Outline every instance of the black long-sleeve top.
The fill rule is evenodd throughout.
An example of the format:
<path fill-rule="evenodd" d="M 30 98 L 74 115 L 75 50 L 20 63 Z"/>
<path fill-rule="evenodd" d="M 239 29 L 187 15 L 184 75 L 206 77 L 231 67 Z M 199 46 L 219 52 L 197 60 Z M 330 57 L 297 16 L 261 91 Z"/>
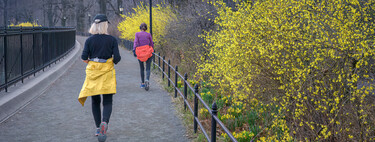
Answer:
<path fill-rule="evenodd" d="M 114 64 L 117 64 L 121 59 L 119 52 L 117 40 L 112 36 L 104 34 L 97 34 L 90 36 L 86 41 L 84 47 L 81 57 L 83 60 L 87 60 L 93 58 L 108 59 L 112 57 L 113 54 L 113 60 Z"/>

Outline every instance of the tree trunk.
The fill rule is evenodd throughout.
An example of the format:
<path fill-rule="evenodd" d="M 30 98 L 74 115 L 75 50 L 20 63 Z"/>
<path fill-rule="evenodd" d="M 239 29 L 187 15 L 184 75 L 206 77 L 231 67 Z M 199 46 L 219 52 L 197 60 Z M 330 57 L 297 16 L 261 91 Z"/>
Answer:
<path fill-rule="evenodd" d="M 99 1 L 100 13 L 102 14 L 106 14 L 107 11 L 106 6 L 107 2 L 106 4 L 106 0 L 97 0 Z"/>
<path fill-rule="evenodd" d="M 18 5 L 18 1 L 15 1 L 15 8 L 14 6 L 15 12 L 14 10 L 15 16 L 15 23 L 19 23 L 20 18 L 19 17 Z"/>
<path fill-rule="evenodd" d="M 137 0 L 133 0 L 134 7 L 136 7 L 137 6 L 136 1 Z"/>
<path fill-rule="evenodd" d="M 3 0 L 4 7 L 3 8 L 3 12 L 4 26 L 8 25 L 7 24 L 8 19 L 7 18 L 7 0 Z"/>
<path fill-rule="evenodd" d="M 84 7 L 83 0 L 77 0 L 76 18 L 77 25 L 76 29 L 77 27 L 77 31 L 82 32 L 83 32 L 85 28 L 84 19 L 84 15 L 85 17 L 84 11 L 83 13 Z"/>
<path fill-rule="evenodd" d="M 62 8 L 61 14 L 62 13 L 61 20 L 61 24 L 64 28 L 66 26 L 67 14 L 67 9 L 68 1 L 66 0 L 61 0 Z"/>
<path fill-rule="evenodd" d="M 47 13 L 48 25 L 49 27 L 53 27 L 54 26 L 53 17 L 53 6 L 51 1 L 47 1 Z"/>

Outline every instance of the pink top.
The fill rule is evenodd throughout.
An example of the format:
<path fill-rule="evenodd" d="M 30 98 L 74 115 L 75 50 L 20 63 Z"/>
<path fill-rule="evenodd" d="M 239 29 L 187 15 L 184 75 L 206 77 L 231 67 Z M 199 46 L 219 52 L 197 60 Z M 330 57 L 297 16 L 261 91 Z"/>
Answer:
<path fill-rule="evenodd" d="M 134 51 L 136 48 L 137 47 L 146 45 L 150 45 L 151 47 L 155 47 L 154 46 L 151 34 L 144 31 L 140 31 L 142 32 L 137 32 L 135 35 L 135 37 L 133 49 Z"/>

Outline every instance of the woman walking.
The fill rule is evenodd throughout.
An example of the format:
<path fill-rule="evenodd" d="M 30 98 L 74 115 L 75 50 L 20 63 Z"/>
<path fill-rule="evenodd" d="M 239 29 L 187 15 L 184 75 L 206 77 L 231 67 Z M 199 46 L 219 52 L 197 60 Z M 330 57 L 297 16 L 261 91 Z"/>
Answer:
<path fill-rule="evenodd" d="M 112 110 L 112 98 L 116 91 L 116 79 L 114 65 L 118 63 L 121 59 L 119 52 L 117 40 L 113 37 L 109 35 L 107 31 L 108 27 L 108 21 L 107 16 L 102 14 L 95 15 L 94 22 L 89 31 L 92 35 L 86 40 L 82 54 L 81 59 L 82 57 L 83 62 L 87 63 L 86 70 L 86 78 L 80 93 L 78 100 L 83 106 L 85 101 L 90 95 L 92 99 L 92 111 L 95 122 L 96 129 L 95 134 L 98 138 L 99 142 L 104 142 L 106 139 L 106 133 L 108 125 Z M 103 99 L 103 114 L 101 114 L 101 96 Z"/>
<path fill-rule="evenodd" d="M 135 36 L 133 49 L 133 53 L 135 57 L 137 57 L 138 60 L 140 65 L 141 83 L 140 88 L 145 88 L 147 92 L 149 88 L 150 69 L 152 58 L 152 54 L 154 46 L 151 34 L 146 32 L 147 28 L 147 25 L 144 23 L 143 22 L 140 26 L 140 30 L 142 31 L 136 33 Z M 144 78 L 144 62 L 146 62 L 146 81 Z"/>

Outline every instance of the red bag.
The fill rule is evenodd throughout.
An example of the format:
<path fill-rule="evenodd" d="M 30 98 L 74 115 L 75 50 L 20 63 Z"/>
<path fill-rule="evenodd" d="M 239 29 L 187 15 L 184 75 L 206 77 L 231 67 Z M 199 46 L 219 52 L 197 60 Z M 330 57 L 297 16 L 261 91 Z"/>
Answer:
<path fill-rule="evenodd" d="M 146 45 L 142 46 L 136 47 L 136 51 L 135 51 L 137 56 L 137 60 L 138 59 L 142 62 L 143 62 L 147 61 L 152 55 L 153 50 L 154 51 L 152 47 L 148 45 Z"/>

